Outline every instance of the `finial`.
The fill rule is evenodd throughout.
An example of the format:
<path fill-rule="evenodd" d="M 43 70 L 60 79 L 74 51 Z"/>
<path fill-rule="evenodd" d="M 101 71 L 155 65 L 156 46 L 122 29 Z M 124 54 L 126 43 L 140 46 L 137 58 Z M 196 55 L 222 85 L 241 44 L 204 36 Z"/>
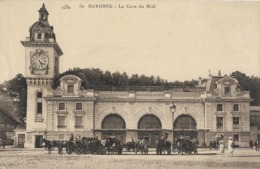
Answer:
<path fill-rule="evenodd" d="M 45 4 L 43 3 L 42 7 L 45 8 Z"/>
<path fill-rule="evenodd" d="M 211 76 L 211 71 L 209 70 L 208 69 L 209 73 L 210 78 Z"/>
<path fill-rule="evenodd" d="M 221 76 L 221 71 L 219 69 L 218 76 Z"/>

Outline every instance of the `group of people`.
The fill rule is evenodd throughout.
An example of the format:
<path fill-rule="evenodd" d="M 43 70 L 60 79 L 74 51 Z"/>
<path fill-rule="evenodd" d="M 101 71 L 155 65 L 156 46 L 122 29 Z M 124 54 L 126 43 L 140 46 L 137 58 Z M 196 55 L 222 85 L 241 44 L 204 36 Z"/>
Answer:
<path fill-rule="evenodd" d="M 234 148 L 235 144 L 232 137 L 229 137 L 229 139 L 227 143 L 227 147 L 230 158 L 231 157 L 233 156 Z M 225 153 L 225 145 L 224 136 L 222 135 L 219 139 L 219 148 L 222 155 L 223 157 Z"/>

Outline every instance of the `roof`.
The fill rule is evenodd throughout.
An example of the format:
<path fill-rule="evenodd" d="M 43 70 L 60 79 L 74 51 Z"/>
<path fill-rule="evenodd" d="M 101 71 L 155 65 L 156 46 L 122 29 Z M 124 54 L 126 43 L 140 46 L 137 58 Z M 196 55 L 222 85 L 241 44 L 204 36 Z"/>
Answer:
<path fill-rule="evenodd" d="M 207 80 L 206 87 L 206 91 L 213 91 L 216 87 L 216 82 L 222 78 L 224 77 L 218 76 L 213 76 Z"/>
<path fill-rule="evenodd" d="M 44 2 L 42 6 L 39 11 L 40 12 L 47 12 L 45 13 L 49 14 L 45 7 L 45 6 Z"/>
<path fill-rule="evenodd" d="M 100 91 L 161 91 L 178 92 L 198 92 L 205 91 L 205 88 L 198 87 L 182 86 L 91 86 L 88 88 L 93 89 Z"/>

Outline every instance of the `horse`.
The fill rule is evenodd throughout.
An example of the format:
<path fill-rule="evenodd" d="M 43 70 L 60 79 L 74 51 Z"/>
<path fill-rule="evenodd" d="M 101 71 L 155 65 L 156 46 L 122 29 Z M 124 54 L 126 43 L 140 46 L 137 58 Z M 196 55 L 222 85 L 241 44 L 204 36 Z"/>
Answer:
<path fill-rule="evenodd" d="M 54 141 L 52 141 L 48 140 L 44 138 L 41 140 L 41 144 L 44 148 L 45 146 L 46 151 L 47 149 L 50 155 L 51 151 L 53 151 L 54 150 L 56 145 L 55 145 Z"/>
<path fill-rule="evenodd" d="M 114 153 L 120 155 L 122 154 L 122 148 L 121 141 L 119 139 L 115 138 L 107 138 L 106 137 L 105 146 L 108 152 L 114 154 Z"/>
<path fill-rule="evenodd" d="M 54 146 L 58 148 L 58 154 L 62 155 L 63 153 L 63 148 L 66 147 L 66 142 L 65 141 L 55 140 L 54 139 L 53 144 Z"/>
<path fill-rule="evenodd" d="M 140 141 L 137 141 L 135 144 L 135 153 L 136 155 L 138 151 L 141 151 L 141 155 L 147 155 L 148 153 L 148 144 L 146 140 L 144 139 Z"/>
<path fill-rule="evenodd" d="M 158 155 L 162 155 L 163 150 L 164 151 L 164 155 L 166 150 L 168 155 L 171 154 L 171 142 L 167 141 L 168 140 L 158 138 L 156 141 L 156 154 Z"/>
<path fill-rule="evenodd" d="M 136 142 L 132 141 L 128 141 L 125 145 L 124 143 L 124 147 L 128 152 L 132 149 L 134 152 L 135 150 L 136 144 L 135 146 Z"/>

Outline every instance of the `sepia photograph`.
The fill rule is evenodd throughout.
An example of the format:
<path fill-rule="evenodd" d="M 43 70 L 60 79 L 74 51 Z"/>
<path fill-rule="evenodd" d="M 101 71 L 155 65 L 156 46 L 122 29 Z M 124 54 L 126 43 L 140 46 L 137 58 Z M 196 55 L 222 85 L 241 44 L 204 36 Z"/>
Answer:
<path fill-rule="evenodd" d="M 139 169 L 260 169 L 260 164 L 260 0 L 79 0 L 0 0 L 0 169 Z"/>

